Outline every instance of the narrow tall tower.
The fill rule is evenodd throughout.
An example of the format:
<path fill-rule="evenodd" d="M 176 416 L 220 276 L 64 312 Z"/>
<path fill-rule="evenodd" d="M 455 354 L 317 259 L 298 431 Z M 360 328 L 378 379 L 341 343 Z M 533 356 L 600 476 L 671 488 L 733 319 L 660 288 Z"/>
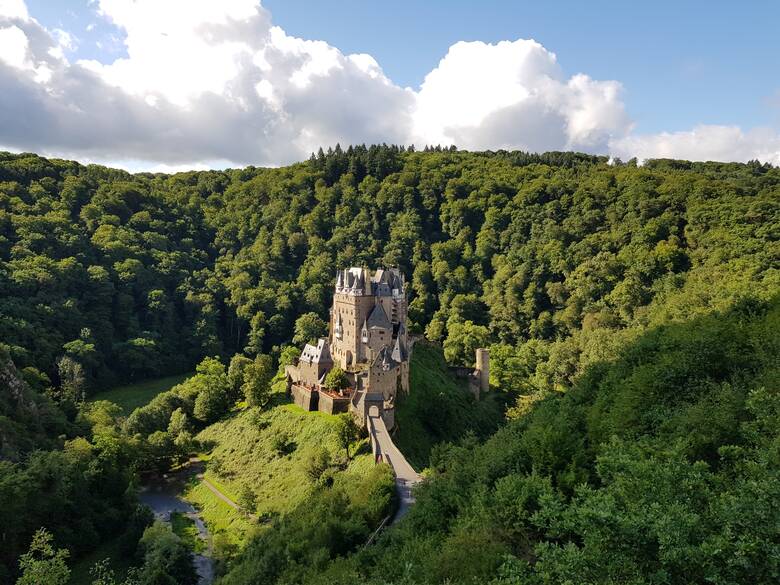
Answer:
<path fill-rule="evenodd" d="M 485 392 L 489 390 L 489 350 L 485 348 L 478 348 L 476 351 L 476 363 L 475 374 L 478 374 L 479 378 L 479 384 L 480 392 Z"/>

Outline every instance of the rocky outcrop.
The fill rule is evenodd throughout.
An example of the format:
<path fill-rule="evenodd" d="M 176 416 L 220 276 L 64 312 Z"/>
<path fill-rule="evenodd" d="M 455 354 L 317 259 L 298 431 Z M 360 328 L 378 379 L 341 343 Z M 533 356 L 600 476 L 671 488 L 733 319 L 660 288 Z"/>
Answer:
<path fill-rule="evenodd" d="M 26 385 L 22 379 L 9 355 L 0 349 L 0 387 L 10 400 L 10 402 L 15 403 L 21 406 L 24 400 Z"/>
<path fill-rule="evenodd" d="M 0 459 L 18 460 L 24 453 L 37 448 L 51 448 L 55 442 L 51 438 L 56 435 L 56 429 L 50 429 L 52 433 L 47 433 L 44 422 L 65 424 L 64 417 L 57 407 L 46 398 L 38 395 L 27 385 L 7 352 L 0 349 Z"/>

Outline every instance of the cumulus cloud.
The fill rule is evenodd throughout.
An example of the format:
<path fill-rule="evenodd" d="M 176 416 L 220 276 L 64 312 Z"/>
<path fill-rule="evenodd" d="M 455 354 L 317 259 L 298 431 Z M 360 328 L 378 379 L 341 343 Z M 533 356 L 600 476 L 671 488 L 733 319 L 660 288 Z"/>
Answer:
<path fill-rule="evenodd" d="M 137 169 L 135 161 L 178 166 L 213 161 L 228 161 L 232 164 L 279 164 L 301 159 L 323 144 L 368 142 L 404 142 L 410 133 L 414 94 L 391 83 L 373 59 L 365 55 L 347 56 L 323 42 L 298 39 L 271 25 L 269 14 L 255 0 L 228 0 L 218 3 L 207 0 L 99 0 L 99 11 L 125 33 L 126 56 L 105 64 L 94 61 L 68 62 L 62 51 L 62 40 L 14 6 L 0 14 L 0 145 L 92 160 L 119 161 Z"/>
<path fill-rule="evenodd" d="M 16 26 L 12 25 L 4 28 L 0 28 L 0 57 L 6 64 L 19 69 L 33 68 L 28 58 L 28 43 L 27 38 L 22 30 Z"/>
<path fill-rule="evenodd" d="M 274 165 L 300 160 L 322 145 L 358 143 L 454 144 L 467 149 L 519 148 L 529 150 L 572 149 L 629 156 L 684 156 L 702 158 L 778 160 L 778 136 L 768 131 L 743 132 L 736 128 L 700 127 L 689 133 L 635 136 L 621 97 L 623 89 L 618 81 L 598 81 L 582 73 L 566 78 L 554 54 L 532 39 L 497 43 L 465 42 L 455 43 L 417 91 L 393 84 L 373 57 L 366 54 L 347 55 L 325 42 L 295 38 L 273 24 L 270 13 L 255 0 L 98 0 L 93 3 L 100 18 L 107 19 L 121 32 L 124 54 L 107 62 L 68 59 L 79 40 L 67 31 L 46 29 L 30 16 L 23 0 L 0 0 L 0 147 L 120 164 L 132 169 L 171 169 L 251 164 Z"/>
<path fill-rule="evenodd" d="M 0 0 L 0 17 L 27 19 L 29 16 L 24 0 Z"/>
<path fill-rule="evenodd" d="M 451 143 L 474 149 L 518 148 L 530 150 L 571 149 L 604 151 L 611 136 L 623 136 L 631 126 L 620 97 L 621 85 L 614 81 L 595 81 L 585 75 L 576 75 L 566 81 L 554 54 L 535 41 L 522 39 L 512 42 L 504 41 L 494 45 L 480 42 L 460 42 L 453 45 L 437 67 L 427 75 L 418 95 L 414 117 L 415 131 L 422 142 Z"/>
<path fill-rule="evenodd" d="M 739 161 L 758 160 L 780 166 L 780 135 L 768 128 L 760 128 L 744 131 L 736 126 L 708 125 L 700 125 L 689 131 L 630 136 L 611 142 L 611 150 L 615 155 L 625 158 L 636 157 L 640 159 L 661 158 L 676 158 L 692 160 L 719 161 Z"/>

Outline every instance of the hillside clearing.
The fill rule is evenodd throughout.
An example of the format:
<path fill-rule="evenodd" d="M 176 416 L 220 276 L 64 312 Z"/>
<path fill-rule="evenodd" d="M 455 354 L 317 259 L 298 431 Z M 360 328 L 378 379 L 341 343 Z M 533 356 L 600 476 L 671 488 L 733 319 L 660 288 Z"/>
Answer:
<path fill-rule="evenodd" d="M 104 400 L 112 402 L 120 406 L 125 414 L 129 414 L 134 410 L 149 403 L 157 395 L 168 390 L 194 374 L 190 371 L 189 373 L 163 377 L 117 387 L 97 393 L 89 398 L 89 402 Z"/>

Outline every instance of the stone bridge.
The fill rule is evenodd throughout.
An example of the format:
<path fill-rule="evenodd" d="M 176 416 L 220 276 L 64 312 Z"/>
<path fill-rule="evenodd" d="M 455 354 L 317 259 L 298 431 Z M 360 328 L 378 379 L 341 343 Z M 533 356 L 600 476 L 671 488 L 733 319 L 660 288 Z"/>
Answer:
<path fill-rule="evenodd" d="M 377 407 L 373 405 L 369 410 L 369 414 L 367 418 L 367 428 L 376 462 L 384 461 L 392 467 L 395 477 L 396 490 L 399 498 L 399 507 L 393 519 L 393 524 L 405 515 L 409 508 L 415 501 L 412 492 L 412 488 L 421 481 L 421 477 L 412 467 L 394 444 Z"/>

